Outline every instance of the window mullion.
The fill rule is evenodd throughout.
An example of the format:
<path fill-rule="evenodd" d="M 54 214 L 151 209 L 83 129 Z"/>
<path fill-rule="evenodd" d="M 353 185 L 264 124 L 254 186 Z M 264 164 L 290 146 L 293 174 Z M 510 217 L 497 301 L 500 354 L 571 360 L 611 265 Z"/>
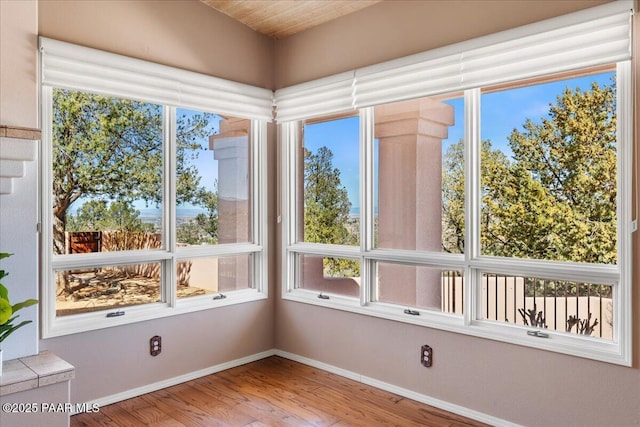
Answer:
<path fill-rule="evenodd" d="M 267 189 L 267 178 L 266 146 L 267 142 L 266 129 L 266 123 L 262 121 L 252 120 L 249 134 L 250 162 L 249 168 L 251 176 L 250 196 L 251 200 L 250 217 L 251 225 L 251 243 L 259 246 L 263 249 L 252 256 L 252 267 L 250 275 L 254 288 L 268 294 L 267 251 L 264 249 L 268 238 L 267 220 L 267 203 L 266 199 Z"/>
<path fill-rule="evenodd" d="M 53 202 L 52 198 L 53 178 L 52 160 L 53 156 L 52 150 L 53 132 L 53 89 L 48 86 L 41 86 L 42 101 L 41 108 L 42 140 L 40 156 L 40 168 L 42 176 L 40 186 L 40 231 L 41 235 L 40 244 L 43 251 L 41 270 L 41 283 L 46 284 L 41 291 L 46 296 L 41 303 L 43 322 L 43 337 L 48 335 L 56 318 L 56 289 L 53 268 L 53 242 L 52 235 L 53 231 L 52 210 Z"/>
<path fill-rule="evenodd" d="M 299 135 L 297 124 L 296 122 L 288 122 L 281 125 L 281 142 L 282 186 L 281 190 L 282 236 L 282 292 L 287 293 L 293 289 L 295 270 L 294 266 L 295 262 L 295 256 L 288 248 L 295 240 L 297 195 L 297 147 L 300 142 L 296 136 Z"/>
<path fill-rule="evenodd" d="M 175 307 L 177 302 L 177 274 L 176 243 L 177 239 L 176 234 L 176 210 L 177 148 L 176 125 L 177 116 L 175 107 L 163 107 L 164 167 L 163 196 L 164 225 L 163 223 L 165 237 L 164 246 L 166 251 L 172 255 L 164 264 L 164 272 L 161 283 L 163 300 L 167 302 L 171 307 Z"/>
<path fill-rule="evenodd" d="M 617 63 L 616 78 L 617 91 L 616 91 L 618 150 L 617 162 L 618 174 L 617 215 L 619 219 L 618 224 L 618 263 L 620 271 L 620 280 L 621 286 L 614 290 L 614 303 L 619 309 L 614 311 L 614 339 L 621 343 L 621 352 L 626 361 L 630 361 L 632 356 L 632 303 L 632 289 L 633 278 L 632 247 L 634 227 L 632 215 L 633 187 L 632 179 L 633 173 L 633 160 L 636 156 L 633 150 L 633 112 L 632 68 L 630 60 Z M 639 215 L 636 209 L 635 216 Z"/>
<path fill-rule="evenodd" d="M 475 270 L 469 267 L 470 261 L 477 258 L 480 252 L 480 211 L 481 207 L 480 158 L 481 149 L 480 122 L 480 89 L 465 90 L 465 157 L 465 262 L 468 266 L 465 270 L 464 291 L 467 296 L 464 302 L 465 306 L 463 311 L 465 324 L 470 324 L 471 320 L 477 318 L 476 313 L 477 301 L 481 301 L 481 290 L 479 286 L 478 275 Z"/>
<path fill-rule="evenodd" d="M 364 254 L 373 249 L 374 236 L 373 225 L 374 221 L 373 192 L 373 147 L 374 131 L 373 108 L 365 108 L 360 111 L 360 243 L 361 258 L 360 256 L 361 273 L 360 304 L 363 306 L 371 302 L 374 289 L 373 261 L 365 257 Z"/>

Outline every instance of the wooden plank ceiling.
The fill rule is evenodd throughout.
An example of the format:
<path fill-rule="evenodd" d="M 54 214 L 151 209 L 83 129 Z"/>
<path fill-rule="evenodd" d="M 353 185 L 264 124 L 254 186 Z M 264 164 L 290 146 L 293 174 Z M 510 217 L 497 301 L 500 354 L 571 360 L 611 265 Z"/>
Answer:
<path fill-rule="evenodd" d="M 200 0 L 205 4 L 241 22 L 256 31 L 276 39 L 281 39 L 372 5 L 383 0 Z"/>

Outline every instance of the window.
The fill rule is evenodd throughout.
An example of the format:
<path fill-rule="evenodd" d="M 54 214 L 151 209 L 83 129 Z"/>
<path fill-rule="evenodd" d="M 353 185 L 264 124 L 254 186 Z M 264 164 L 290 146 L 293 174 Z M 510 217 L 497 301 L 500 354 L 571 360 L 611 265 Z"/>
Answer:
<path fill-rule="evenodd" d="M 522 324 L 545 329 L 613 339 L 613 319 L 616 315 L 613 293 L 618 291 L 619 273 L 611 274 L 608 281 L 592 283 L 598 270 L 618 265 L 618 183 L 619 175 L 616 99 L 616 76 L 615 67 L 598 73 L 524 85 L 514 88 L 494 91 L 490 88 L 483 91 L 480 100 L 481 119 L 479 244 L 481 256 L 501 258 L 503 273 L 494 270 L 482 273 L 483 319 Z M 538 277 L 535 271 L 521 267 L 523 259 L 537 260 L 530 265 L 549 268 L 546 278 Z M 503 272 L 510 266 L 524 271 L 516 276 Z M 581 281 L 571 280 L 578 268 L 583 276 Z M 509 126 L 513 121 L 522 121 L 522 126 Z"/>
<path fill-rule="evenodd" d="M 108 84 L 106 79 L 96 81 L 94 88 L 73 89 L 63 82 L 45 84 L 42 89 L 44 134 L 42 160 L 47 173 L 43 174 L 42 232 L 43 236 L 44 336 L 53 336 L 264 298 L 266 294 L 265 208 L 264 121 L 229 114 L 211 112 L 212 107 L 234 110 L 223 104 L 202 108 L 199 102 L 176 105 L 169 102 L 152 102 L 120 96 L 116 82 L 110 93 L 101 86 Z M 59 42 L 45 40 L 53 53 Z M 45 53 L 43 63 L 55 69 L 56 61 L 49 62 Z M 84 58 L 81 49 L 75 59 Z"/>
<path fill-rule="evenodd" d="M 283 146 L 283 298 L 620 364 L 630 364 L 631 212 L 631 129 L 630 74 L 627 12 L 601 19 L 572 17 L 547 34 L 521 33 L 501 43 L 494 38 L 418 55 L 355 71 L 350 87 L 344 75 L 283 90 L 286 106 L 281 135 Z M 618 53 L 611 43 L 598 52 L 581 49 L 585 28 L 596 29 L 602 42 L 620 36 Z M 341 113 L 349 103 L 342 99 L 334 111 L 327 111 L 331 103 L 320 96 L 325 85 L 334 95 L 347 86 L 357 113 Z M 339 216 L 334 204 L 325 202 L 331 192 L 351 211 Z M 309 233 L 320 220 L 333 219 L 318 232 Z M 528 61 L 526 51 L 539 52 L 537 63 Z M 326 183 L 320 193 L 311 183 Z M 323 106 L 312 112 L 312 99 Z"/>

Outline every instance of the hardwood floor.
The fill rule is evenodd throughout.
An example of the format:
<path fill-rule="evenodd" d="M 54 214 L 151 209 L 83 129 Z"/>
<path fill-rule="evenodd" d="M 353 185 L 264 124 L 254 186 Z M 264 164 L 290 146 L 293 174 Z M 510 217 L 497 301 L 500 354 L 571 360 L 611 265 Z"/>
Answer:
<path fill-rule="evenodd" d="M 83 413 L 71 417 L 71 427 L 88 426 L 158 426 L 162 427 L 227 426 L 261 427 L 266 426 L 368 426 L 484 426 L 484 424 L 458 416 L 376 388 L 321 370 L 275 356 L 100 408 L 99 413 Z"/>

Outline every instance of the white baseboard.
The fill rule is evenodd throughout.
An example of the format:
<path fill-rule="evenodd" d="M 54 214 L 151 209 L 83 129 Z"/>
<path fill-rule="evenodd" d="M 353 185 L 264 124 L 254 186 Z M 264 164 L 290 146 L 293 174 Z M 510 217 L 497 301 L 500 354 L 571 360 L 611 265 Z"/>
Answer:
<path fill-rule="evenodd" d="M 275 355 L 336 374 L 404 397 L 459 415 L 494 426 L 507 427 L 518 427 L 520 425 L 454 404 L 381 381 L 349 371 L 321 362 L 281 350 L 274 350 Z"/>
<path fill-rule="evenodd" d="M 98 399 L 87 403 L 88 405 L 96 404 L 100 407 L 139 396 L 225 370 L 276 355 L 294 361 L 333 373 L 349 379 L 363 383 L 413 400 L 462 416 L 494 426 L 507 427 L 519 427 L 517 424 L 435 398 L 365 376 L 328 364 L 281 350 L 274 349 L 258 353 L 200 370 L 189 373 Z"/>
<path fill-rule="evenodd" d="M 263 352 L 237 359 L 200 370 L 150 384 L 123 392 L 104 397 L 87 403 L 90 405 L 95 403 L 100 407 L 143 395 L 149 393 L 185 382 L 216 373 L 221 371 L 239 366 L 275 355 L 275 349 Z"/>

